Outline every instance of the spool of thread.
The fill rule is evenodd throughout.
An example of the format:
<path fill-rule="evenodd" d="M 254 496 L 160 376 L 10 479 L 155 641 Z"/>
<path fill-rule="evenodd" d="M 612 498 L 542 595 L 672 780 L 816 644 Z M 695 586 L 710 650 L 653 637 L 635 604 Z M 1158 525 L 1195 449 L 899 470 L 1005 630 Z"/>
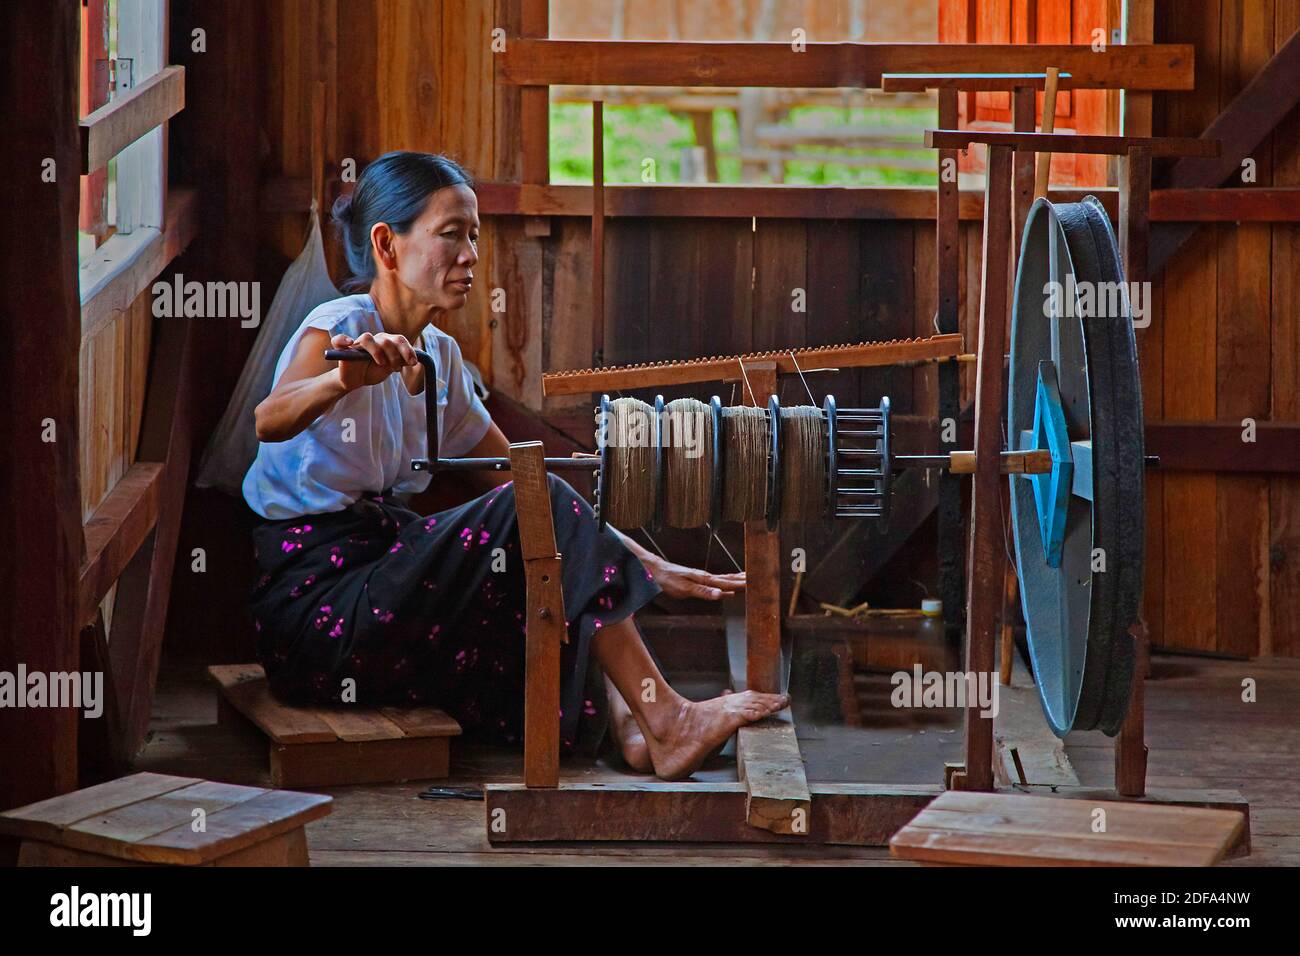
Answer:
<path fill-rule="evenodd" d="M 665 408 L 661 424 L 665 474 L 664 520 L 667 525 L 679 528 L 693 528 L 705 525 L 709 519 L 713 470 L 712 443 L 713 420 L 709 407 L 696 399 L 685 398 L 672 401 Z"/>
<path fill-rule="evenodd" d="M 808 405 L 781 408 L 781 489 L 780 516 L 783 521 L 812 521 L 823 516 L 825 508 L 826 458 L 827 441 L 822 412 L 819 407 Z"/>
<path fill-rule="evenodd" d="M 643 401 L 633 398 L 619 398 L 610 403 L 604 438 L 608 448 L 608 464 L 611 472 L 608 484 L 610 501 L 601 503 L 608 522 L 618 528 L 634 528 L 649 524 L 653 518 L 654 496 L 654 450 L 655 432 L 654 409 Z"/>
<path fill-rule="evenodd" d="M 764 516 L 767 491 L 767 461 L 769 450 L 769 427 L 766 409 L 752 406 L 731 406 L 723 409 L 724 459 L 723 520 L 731 521 L 761 520 Z"/>

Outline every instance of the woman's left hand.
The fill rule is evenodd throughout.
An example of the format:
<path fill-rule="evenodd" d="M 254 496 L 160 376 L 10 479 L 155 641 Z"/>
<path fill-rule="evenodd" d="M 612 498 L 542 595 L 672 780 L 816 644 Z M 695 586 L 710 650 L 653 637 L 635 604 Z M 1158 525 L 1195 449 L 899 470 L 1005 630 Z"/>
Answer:
<path fill-rule="evenodd" d="M 745 572 L 716 574 L 680 565 L 654 555 L 645 555 L 640 558 L 650 575 L 668 597 L 680 599 L 692 598 L 716 601 L 728 595 L 744 590 L 746 581 Z"/>

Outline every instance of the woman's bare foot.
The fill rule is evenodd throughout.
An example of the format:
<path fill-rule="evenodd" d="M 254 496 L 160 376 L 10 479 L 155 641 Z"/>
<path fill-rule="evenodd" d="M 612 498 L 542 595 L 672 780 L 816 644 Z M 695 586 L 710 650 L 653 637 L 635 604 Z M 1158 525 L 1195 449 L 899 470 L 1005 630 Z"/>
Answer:
<path fill-rule="evenodd" d="M 641 773 L 650 773 L 653 769 L 650 753 L 643 732 L 623 697 L 607 676 L 605 682 L 609 707 L 609 726 L 615 740 L 619 744 L 625 762 L 634 770 Z"/>
<path fill-rule="evenodd" d="M 660 721 L 665 725 L 648 727 L 644 737 L 655 774 L 663 780 L 676 780 L 688 777 L 741 727 L 777 713 L 789 705 L 789 695 L 745 691 L 698 702 L 683 700 L 674 719 Z"/>

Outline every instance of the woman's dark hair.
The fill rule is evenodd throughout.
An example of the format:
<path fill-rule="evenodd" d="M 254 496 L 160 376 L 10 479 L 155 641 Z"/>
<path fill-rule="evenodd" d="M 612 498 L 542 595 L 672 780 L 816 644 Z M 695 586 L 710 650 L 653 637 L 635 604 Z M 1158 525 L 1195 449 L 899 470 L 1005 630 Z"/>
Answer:
<path fill-rule="evenodd" d="M 470 175 L 457 163 L 442 155 L 408 151 L 393 151 L 383 155 L 366 166 L 352 192 L 339 197 L 333 205 L 332 216 L 343 241 L 347 262 L 354 277 L 344 283 L 344 291 L 359 291 L 367 288 L 377 274 L 371 251 L 370 233 L 375 223 L 386 222 L 396 234 L 405 234 L 424 210 L 431 194 L 445 187 L 455 185 L 473 185 Z"/>

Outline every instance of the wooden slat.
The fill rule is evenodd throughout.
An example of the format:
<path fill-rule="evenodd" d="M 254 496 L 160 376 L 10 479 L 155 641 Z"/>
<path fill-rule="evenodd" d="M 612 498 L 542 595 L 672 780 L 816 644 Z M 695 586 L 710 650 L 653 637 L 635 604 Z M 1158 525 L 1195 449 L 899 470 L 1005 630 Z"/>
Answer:
<path fill-rule="evenodd" d="M 1228 811 L 1119 802 L 1104 803 L 1105 828 L 1096 830 L 1098 804 L 1092 801 L 1018 795 L 949 792 L 936 799 L 890 841 L 892 856 L 933 862 L 993 865 L 1127 865 L 1208 866 L 1220 861 L 1245 827 L 1243 814 Z"/>
<path fill-rule="evenodd" d="M 127 93 L 118 95 L 80 121 L 82 162 L 81 173 L 85 175 L 104 166 L 123 149 L 182 110 L 185 102 L 185 67 L 175 65 L 166 67 Z"/>
<path fill-rule="evenodd" d="M 458 722 L 436 707 L 419 707 L 406 709 L 382 707 L 378 711 L 398 726 L 407 738 L 417 738 L 456 736 L 461 735 L 462 729 Z"/>
<path fill-rule="evenodd" d="M 748 355 L 675 362 L 650 363 L 642 365 L 548 373 L 542 378 L 546 395 L 576 394 L 595 391 L 743 379 L 739 370 L 742 361 L 747 368 L 756 363 L 771 362 L 778 374 L 798 374 L 798 368 L 845 367 L 867 367 L 953 357 L 962 354 L 961 336 L 955 334 L 892 342 L 873 342 L 854 345 L 816 347 L 789 351 L 752 353 Z"/>
<path fill-rule="evenodd" d="M 88 288 L 83 277 L 81 317 L 82 339 L 88 339 L 109 323 L 125 313 L 154 282 L 166 267 L 189 247 L 197 232 L 197 195 L 195 189 L 169 189 L 163 230 L 141 229 L 151 237 L 140 246 L 126 266 L 119 269 L 96 288 Z"/>
<path fill-rule="evenodd" d="M 399 739 L 348 742 L 273 744 L 270 750 L 270 775 L 272 785 L 279 788 L 312 788 L 446 778 L 450 764 L 449 741 L 444 737 L 404 737 Z"/>
<path fill-rule="evenodd" d="M 329 726 L 342 741 L 353 742 L 404 739 L 406 735 L 396 723 L 377 711 L 361 708 L 351 709 L 345 707 L 322 707 L 312 708 L 308 711 Z"/>
<path fill-rule="evenodd" d="M 488 839 L 494 844 L 542 841 L 646 841 L 763 843 L 776 842 L 881 846 L 939 792 L 939 787 L 899 787 L 847 784 L 812 784 L 808 835 L 781 834 L 747 824 L 745 810 L 747 795 L 744 785 L 738 782 L 636 783 L 564 783 L 554 789 L 529 789 L 517 784 L 490 784 L 485 789 Z M 492 827 L 493 820 L 504 821 L 504 829 Z"/>
<path fill-rule="evenodd" d="M 1220 141 L 1185 137 L 1141 137 L 1023 132 L 1002 132 L 978 130 L 926 130 L 925 147 L 945 149 L 967 149 L 971 144 L 980 143 L 990 146 L 1002 146 L 1034 152 L 1048 152 L 1123 155 L 1135 147 L 1148 148 L 1155 157 L 1196 156 L 1218 156 L 1220 149 Z"/>
<path fill-rule="evenodd" d="M 87 555 L 81 569 L 78 608 L 79 619 L 84 623 L 92 617 L 103 599 L 154 527 L 158 516 L 160 496 L 160 481 L 164 468 L 163 463 L 145 462 L 134 465 L 101 503 L 85 526 Z"/>
<path fill-rule="evenodd" d="M 290 831 L 329 814 L 333 798 L 329 796 L 280 790 L 271 790 L 208 814 L 205 832 L 196 832 L 188 822 L 137 842 L 123 845 L 120 850 L 132 858 L 157 863 L 192 864 L 210 861 Z"/>
<path fill-rule="evenodd" d="M 959 74 L 947 73 L 883 74 L 881 87 L 884 92 L 922 92 L 933 90 L 984 92 L 1000 91 L 1009 92 L 1023 88 L 1041 91 L 1045 89 L 1047 77 L 1045 72 L 1024 73 L 993 73 Z M 1064 90 L 1082 88 L 1081 84 L 1068 73 L 1060 73 L 1057 82 L 1058 89 Z"/>
<path fill-rule="evenodd" d="M 936 189 L 899 187 L 868 188 L 779 185 L 606 185 L 606 218 L 647 217 L 809 219 L 891 219 L 934 220 L 936 216 Z M 1244 188 L 1155 189 L 1151 194 L 1151 221 L 1300 221 L 1300 189 L 1258 187 Z M 548 186 L 482 181 L 476 185 L 482 216 L 562 216 L 589 217 L 591 213 L 591 189 L 583 186 Z M 1097 197 L 1115 220 L 1118 204 L 1118 189 L 1107 187 L 1084 189 L 1051 189 L 1047 197 L 1054 202 L 1078 202 L 1085 194 Z M 974 221 L 982 219 L 983 190 L 957 190 L 959 220 Z"/>
<path fill-rule="evenodd" d="M 57 840 L 64 829 L 95 814 L 103 813 L 200 783 L 199 778 L 181 777 L 151 773 L 138 773 L 86 789 L 76 791 L 0 813 L 0 832 L 10 836 L 51 841 Z"/>
<path fill-rule="evenodd" d="M 1300 422 L 1257 421 L 1255 442 L 1242 441 L 1245 429 L 1240 420 L 1223 422 L 1171 421 L 1164 420 L 1145 422 L 1146 454 L 1159 456 L 1161 471 L 1184 471 L 1300 473 Z"/>
<path fill-rule="evenodd" d="M 932 70 L 940 61 L 957 73 L 1034 72 L 1048 62 L 1071 74 L 1081 84 L 1099 88 L 1158 89 L 1190 89 L 1193 81 L 1193 49 L 1188 45 L 1110 45 L 1101 53 L 1086 45 L 1035 44 L 811 43 L 798 52 L 788 43 L 736 43 L 534 40 L 511 39 L 505 52 L 497 56 L 497 80 L 501 84 L 525 86 L 564 85 L 853 88 L 879 88 L 884 74 Z"/>
<path fill-rule="evenodd" d="M 158 517 L 154 533 L 123 570 L 118 583 L 109 647 L 116 692 L 123 705 L 123 749 L 130 755 L 143 743 L 152 712 L 153 690 L 159 666 L 189 468 L 193 382 L 188 374 L 193 323 L 181 321 L 166 321 L 155 324 L 146 397 L 142 413 L 138 451 L 141 461 L 165 463 L 159 482 Z"/>
<path fill-rule="evenodd" d="M 208 668 L 209 675 L 219 686 L 226 699 L 241 713 L 255 724 L 276 743 L 297 744 L 338 741 L 338 735 L 332 727 L 311 711 L 287 707 L 273 697 L 261 665 L 217 665 Z"/>
<path fill-rule="evenodd" d="M 267 792 L 260 788 L 201 781 L 192 785 L 120 807 L 97 812 L 72 824 L 68 829 L 78 835 L 77 844 L 81 849 L 113 855 L 115 844 L 140 842 L 178 826 L 191 824 L 195 819 L 193 810 L 200 809 L 209 814 L 237 805 Z M 95 850 L 95 844 L 101 840 L 104 845 Z"/>

